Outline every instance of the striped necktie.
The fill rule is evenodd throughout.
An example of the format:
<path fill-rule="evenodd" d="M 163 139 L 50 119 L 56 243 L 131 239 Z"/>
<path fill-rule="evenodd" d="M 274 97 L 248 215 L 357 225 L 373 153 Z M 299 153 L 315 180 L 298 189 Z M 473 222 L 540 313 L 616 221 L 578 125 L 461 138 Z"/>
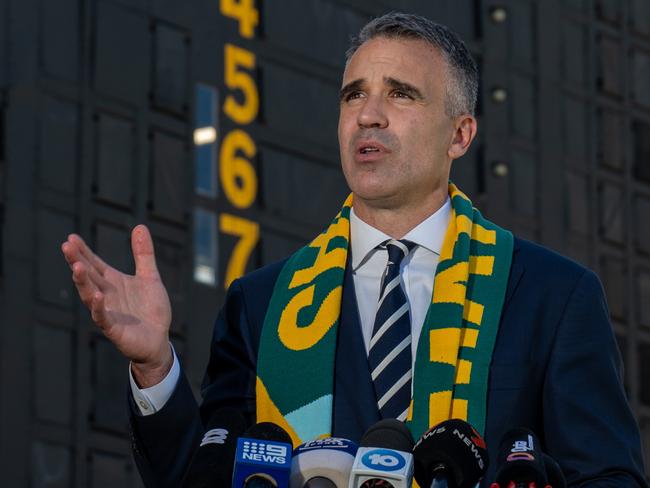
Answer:
<path fill-rule="evenodd" d="M 390 240 L 381 245 L 388 250 L 388 261 L 381 287 L 377 311 L 369 349 L 368 358 L 376 394 L 378 407 L 382 418 L 396 418 L 403 421 L 406 417 L 411 398 L 411 327 L 408 300 L 401 285 L 400 272 L 400 264 L 416 245 L 408 240 Z"/>

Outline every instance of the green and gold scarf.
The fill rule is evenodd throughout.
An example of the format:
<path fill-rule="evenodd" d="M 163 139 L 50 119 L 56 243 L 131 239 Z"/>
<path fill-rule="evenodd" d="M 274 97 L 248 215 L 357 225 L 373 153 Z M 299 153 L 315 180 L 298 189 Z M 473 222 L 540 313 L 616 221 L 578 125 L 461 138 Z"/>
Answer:
<path fill-rule="evenodd" d="M 418 344 L 413 377 L 413 398 L 406 423 L 416 439 L 431 426 L 450 418 L 464 419 L 483 434 L 485 425 L 488 373 L 502 309 L 512 257 L 513 238 L 511 233 L 486 220 L 463 193 L 450 182 L 449 191 L 452 207 L 451 216 L 436 270 L 432 298 Z M 334 377 L 334 364 L 344 276 L 350 237 L 349 219 L 352 200 L 351 194 L 329 227 L 309 244 L 290 257 L 279 274 L 264 321 L 258 356 L 256 394 L 258 422 L 273 421 L 290 433 L 295 446 L 312 439 L 331 435 Z"/>

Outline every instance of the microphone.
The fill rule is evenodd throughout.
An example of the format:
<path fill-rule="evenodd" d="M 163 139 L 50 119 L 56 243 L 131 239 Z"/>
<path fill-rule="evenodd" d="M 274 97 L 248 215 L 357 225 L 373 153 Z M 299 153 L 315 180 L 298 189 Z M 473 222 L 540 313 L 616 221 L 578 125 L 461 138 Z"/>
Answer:
<path fill-rule="evenodd" d="M 423 434 L 416 444 L 413 451 L 415 463 L 415 478 L 420 487 L 441 488 L 473 488 L 485 474 L 488 464 L 488 454 L 484 440 L 471 425 L 461 419 L 449 419 L 438 424 Z"/>
<path fill-rule="evenodd" d="M 232 488 L 288 488 L 292 453 L 292 445 L 290 435 L 279 426 L 271 422 L 264 422 L 253 425 L 244 435 L 238 439 L 232 483 Z"/>
<path fill-rule="evenodd" d="M 499 449 L 497 458 L 498 466 L 496 474 L 496 479 L 490 488 L 543 488 L 547 486 L 547 477 L 542 454 L 538 440 L 533 432 L 525 428 L 515 428 L 506 433 L 502 439 Z"/>
<path fill-rule="evenodd" d="M 362 437 L 354 462 L 350 477 L 349 488 L 371 488 L 375 487 L 392 488 L 411 488 L 413 473 L 413 456 L 411 452 L 414 444 L 412 436 L 405 424 L 395 419 L 384 419 L 371 426 Z"/>
<path fill-rule="evenodd" d="M 291 469 L 290 488 L 347 488 L 352 467 L 358 447 L 354 442 L 341 438 L 326 438 L 314 440 L 303 444 L 294 449 Z"/>
<path fill-rule="evenodd" d="M 567 488 L 566 480 L 560 467 L 556 461 L 549 455 L 545 453 L 542 453 L 543 462 L 544 464 L 547 477 L 548 485 L 550 485 L 550 488 Z"/>
<path fill-rule="evenodd" d="M 246 424 L 244 418 L 240 412 L 231 408 L 224 408 L 216 411 L 207 423 L 208 427 L 192 460 L 181 486 L 185 488 L 211 488 L 217 486 L 228 486 L 232 478 L 232 470 L 238 437 L 245 431 Z"/>

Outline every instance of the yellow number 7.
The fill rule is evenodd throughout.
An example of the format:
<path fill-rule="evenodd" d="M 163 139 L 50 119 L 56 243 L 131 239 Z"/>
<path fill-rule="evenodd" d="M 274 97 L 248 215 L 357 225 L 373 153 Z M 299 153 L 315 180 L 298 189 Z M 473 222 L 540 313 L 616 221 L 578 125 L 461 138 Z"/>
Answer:
<path fill-rule="evenodd" d="M 224 287 L 227 289 L 233 281 L 244 274 L 249 258 L 259 239 L 259 224 L 237 216 L 225 213 L 220 215 L 219 222 L 219 228 L 222 233 L 235 236 L 240 238 L 234 247 L 233 251 L 227 264 L 224 282 Z"/>

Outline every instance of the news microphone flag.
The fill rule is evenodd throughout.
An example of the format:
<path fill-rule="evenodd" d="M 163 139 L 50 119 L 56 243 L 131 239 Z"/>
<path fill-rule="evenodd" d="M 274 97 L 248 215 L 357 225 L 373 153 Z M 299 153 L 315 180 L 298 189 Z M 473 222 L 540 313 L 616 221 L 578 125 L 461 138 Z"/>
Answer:
<path fill-rule="evenodd" d="M 232 488 L 243 488 L 252 485 L 254 481 L 267 480 L 267 487 L 288 488 L 291 466 L 292 452 L 293 448 L 288 434 L 281 427 L 269 422 L 254 425 L 247 433 L 247 437 L 238 438 L 236 452 Z"/>
<path fill-rule="evenodd" d="M 395 419 L 384 419 L 370 427 L 361 439 L 361 446 L 357 452 L 350 476 L 349 488 L 360 488 L 364 486 L 374 486 L 378 481 L 388 482 L 393 488 L 411 488 L 414 466 L 412 451 L 414 443 L 410 432 L 405 424 Z"/>
<path fill-rule="evenodd" d="M 515 428 L 506 433 L 502 438 L 497 457 L 498 465 L 495 482 L 490 486 L 494 487 L 506 488 L 512 485 L 522 484 L 526 486 L 532 485 L 538 488 L 547 486 L 547 478 L 540 444 L 534 433 L 526 428 Z"/>
<path fill-rule="evenodd" d="M 359 488 L 365 483 L 376 480 L 380 480 L 388 482 L 395 488 L 410 488 L 412 480 L 414 467 L 413 462 L 413 456 L 409 453 L 392 449 L 367 447 L 360 447 L 358 451 L 351 472 L 349 488 Z"/>
<path fill-rule="evenodd" d="M 473 488 L 486 472 L 488 464 L 488 454 L 484 440 L 471 425 L 461 419 L 449 419 L 438 424 L 423 434 L 414 447 L 413 452 L 415 463 L 415 479 L 422 488 L 452 486 L 456 488 Z"/>
<path fill-rule="evenodd" d="M 290 488 L 302 488 L 310 486 L 333 486 L 338 488 L 347 487 L 351 471 L 358 448 L 357 444 L 347 439 L 330 437 L 311 441 L 298 446 L 293 452 L 290 483 Z"/>

